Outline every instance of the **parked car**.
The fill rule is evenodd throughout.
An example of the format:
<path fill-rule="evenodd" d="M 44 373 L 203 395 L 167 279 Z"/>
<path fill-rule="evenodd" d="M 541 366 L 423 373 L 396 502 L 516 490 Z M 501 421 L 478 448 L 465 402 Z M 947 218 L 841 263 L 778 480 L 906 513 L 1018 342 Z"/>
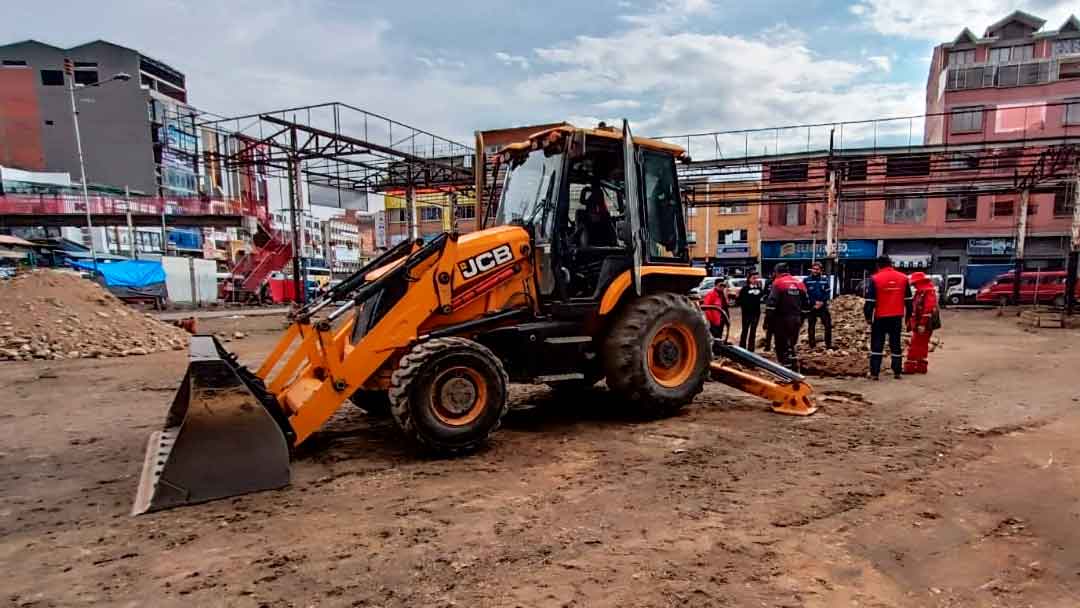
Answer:
<path fill-rule="evenodd" d="M 1020 275 L 1019 304 L 1043 303 L 1063 307 L 1065 300 L 1066 271 L 1049 271 L 1047 272 L 1024 272 Z M 1014 304 L 1014 290 L 1015 272 L 999 274 L 994 280 L 980 289 L 975 299 L 977 303 L 1003 305 Z M 1080 282 L 1078 282 L 1076 293 L 1080 296 Z"/>
<path fill-rule="evenodd" d="M 741 288 L 746 284 L 747 280 L 746 278 L 738 277 L 727 279 L 726 294 L 730 302 L 734 305 L 734 302 Z"/>
<path fill-rule="evenodd" d="M 716 282 L 724 278 L 725 277 L 705 277 L 698 286 L 690 290 L 689 296 L 698 298 L 702 298 L 714 287 Z"/>
<path fill-rule="evenodd" d="M 15 268 L 8 266 L 0 266 L 0 280 L 5 279 L 10 279 L 14 277 L 15 273 Z"/>

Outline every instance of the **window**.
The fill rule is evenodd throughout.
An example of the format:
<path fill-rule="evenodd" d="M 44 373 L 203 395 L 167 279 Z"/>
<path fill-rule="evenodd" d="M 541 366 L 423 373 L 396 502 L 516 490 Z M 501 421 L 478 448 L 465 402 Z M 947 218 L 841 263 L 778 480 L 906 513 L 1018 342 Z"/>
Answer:
<path fill-rule="evenodd" d="M 975 63 L 975 49 L 968 49 L 970 50 L 951 51 L 948 55 L 948 66 L 952 67 L 955 66 Z"/>
<path fill-rule="evenodd" d="M 40 70 L 42 86 L 62 86 L 65 84 L 63 71 L 59 70 Z"/>
<path fill-rule="evenodd" d="M 642 155 L 642 169 L 647 241 L 646 248 L 650 257 L 671 258 L 685 255 L 682 244 L 685 239 L 685 230 L 679 196 L 675 180 L 676 170 L 672 156 L 646 151 Z"/>
<path fill-rule="evenodd" d="M 858 159 L 854 160 L 848 161 L 845 167 L 845 179 L 849 181 L 865 181 L 867 178 L 867 169 L 868 163 L 866 159 Z"/>
<path fill-rule="evenodd" d="M 950 133 L 957 133 L 978 132 L 982 130 L 982 108 L 955 108 L 950 115 Z"/>
<path fill-rule="evenodd" d="M 4 67 L 23 67 L 27 66 L 27 62 L 24 60 L 3 60 L 0 64 Z"/>
<path fill-rule="evenodd" d="M 746 213 L 748 211 L 748 207 L 744 201 L 733 201 L 731 202 L 722 202 L 720 207 L 718 207 L 718 213 L 722 215 L 729 215 Z"/>
<path fill-rule="evenodd" d="M 695 244 L 696 242 L 696 231 L 688 231 L 687 234 L 687 240 L 689 244 Z"/>
<path fill-rule="evenodd" d="M 1008 201 L 995 201 L 993 205 L 993 217 L 1008 217 L 1014 215 L 1015 202 L 1010 200 Z"/>
<path fill-rule="evenodd" d="M 1058 79 L 1071 79 L 1080 78 L 1080 61 L 1072 61 L 1068 62 L 1062 61 L 1059 66 Z"/>
<path fill-rule="evenodd" d="M 697 213 L 697 208 L 695 207 L 688 207 L 687 213 L 688 217 L 696 217 Z"/>
<path fill-rule="evenodd" d="M 803 162 L 801 163 L 783 163 L 773 164 L 769 166 L 769 182 L 793 182 L 806 181 L 808 174 L 808 163 Z"/>
<path fill-rule="evenodd" d="M 75 68 L 91 68 L 95 69 L 99 66 L 97 62 L 83 62 L 77 61 L 73 63 Z"/>
<path fill-rule="evenodd" d="M 985 87 L 990 87 L 994 85 L 994 68 L 979 66 L 968 68 L 950 68 L 946 80 L 946 90 L 954 90 L 971 89 Z"/>
<path fill-rule="evenodd" d="M 1053 48 L 1052 50 L 1054 55 L 1060 55 L 1080 53 L 1080 38 L 1071 38 L 1073 39 L 1058 40 L 1053 42 Z"/>
<path fill-rule="evenodd" d="M 946 202 L 946 221 L 968 221 L 977 219 L 977 196 L 973 195 L 961 195 L 959 196 L 949 197 Z"/>
<path fill-rule="evenodd" d="M 1054 192 L 1054 210 L 1053 212 L 1055 217 L 1067 217 L 1072 216 L 1074 209 L 1073 207 L 1075 198 L 1069 188 L 1060 188 Z"/>
<path fill-rule="evenodd" d="M 1010 47 L 999 47 L 990 49 L 989 62 L 1000 64 L 1030 60 L 1033 58 L 1033 45 L 1022 45 Z"/>
<path fill-rule="evenodd" d="M 405 222 L 407 218 L 406 213 L 406 209 L 402 207 L 403 208 L 395 208 L 387 209 L 386 211 L 390 222 L 397 222 L 401 223 Z"/>
<path fill-rule="evenodd" d="M 98 72 L 95 70 L 76 70 L 74 73 L 74 79 L 76 84 L 89 85 L 98 84 Z"/>
<path fill-rule="evenodd" d="M 442 208 L 433 206 L 424 206 L 419 208 L 420 220 L 423 221 L 437 221 L 442 219 Z"/>
<path fill-rule="evenodd" d="M 891 177 L 930 175 L 930 156 L 926 154 L 919 154 L 917 155 L 900 155 L 888 156 L 886 164 L 886 176 Z"/>
<path fill-rule="evenodd" d="M 1066 101 L 1064 123 L 1067 125 L 1080 125 L 1080 99 L 1071 99 Z"/>
<path fill-rule="evenodd" d="M 455 207 L 455 217 L 458 219 L 474 219 L 476 216 L 476 205 L 459 205 Z"/>
<path fill-rule="evenodd" d="M 861 224 L 865 222 L 865 201 L 859 200 L 853 200 L 841 199 L 841 216 L 842 224 Z"/>
<path fill-rule="evenodd" d="M 778 225 L 793 226 L 806 225 L 806 206 L 802 203 L 788 203 L 780 206 L 779 209 L 780 213 L 779 218 Z"/>
<path fill-rule="evenodd" d="M 890 199 L 886 200 L 885 219 L 885 224 L 920 224 L 925 222 L 927 206 L 927 199 L 922 197 L 917 198 L 900 198 Z"/>
<path fill-rule="evenodd" d="M 725 230 L 719 230 L 717 240 L 719 244 L 730 245 L 748 242 L 748 229 L 727 229 Z"/>

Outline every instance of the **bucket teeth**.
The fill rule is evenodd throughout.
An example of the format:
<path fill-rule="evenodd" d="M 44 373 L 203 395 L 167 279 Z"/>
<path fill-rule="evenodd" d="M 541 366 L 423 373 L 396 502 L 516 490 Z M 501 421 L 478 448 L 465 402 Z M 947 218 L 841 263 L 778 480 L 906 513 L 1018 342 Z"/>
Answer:
<path fill-rule="evenodd" d="M 167 415 L 165 428 L 152 433 L 148 442 L 138 488 L 132 510 L 132 515 L 258 491 L 283 487 L 289 483 L 289 448 L 282 429 L 226 358 L 223 350 L 212 336 L 194 336 L 191 340 L 191 354 L 188 370 Z"/>

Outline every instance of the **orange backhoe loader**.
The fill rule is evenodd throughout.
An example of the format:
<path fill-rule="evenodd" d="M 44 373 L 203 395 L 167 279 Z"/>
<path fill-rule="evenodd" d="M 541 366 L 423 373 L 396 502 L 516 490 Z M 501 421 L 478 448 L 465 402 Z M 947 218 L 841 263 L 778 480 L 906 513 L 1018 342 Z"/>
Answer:
<path fill-rule="evenodd" d="M 370 413 L 389 413 L 407 439 L 431 452 L 464 452 L 484 442 L 498 427 L 508 407 L 507 387 L 510 382 L 546 383 L 564 391 L 590 386 L 602 380 L 631 407 L 651 416 L 668 415 L 692 400 L 710 373 L 722 382 L 772 401 L 777 412 L 807 414 L 814 411 L 810 388 L 799 375 L 731 346 L 712 343 L 703 314 L 686 294 L 705 274 L 690 265 L 676 166 L 685 151 L 666 142 L 632 137 L 625 121 L 621 133 L 611 128 L 582 129 L 561 125 L 503 149 L 498 160 L 508 168 L 490 227 L 464 235 L 445 233 L 429 241 L 404 241 L 293 315 L 290 327 L 256 372 L 245 368 L 211 336 L 193 336 L 189 368 L 161 430 L 151 435 L 133 511 L 139 513 L 288 485 L 290 451 L 310 437 L 349 399 Z M 727 361 L 713 361 L 714 347 Z M 769 381 L 746 369 L 769 373 Z"/>

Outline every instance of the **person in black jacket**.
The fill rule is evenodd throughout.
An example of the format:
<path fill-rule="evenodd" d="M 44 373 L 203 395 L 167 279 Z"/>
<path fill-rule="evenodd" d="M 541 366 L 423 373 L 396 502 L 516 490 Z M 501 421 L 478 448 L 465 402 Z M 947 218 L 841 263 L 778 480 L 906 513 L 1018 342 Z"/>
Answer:
<path fill-rule="evenodd" d="M 751 272 L 746 282 L 740 290 L 736 298 L 736 304 L 741 308 L 741 322 L 740 347 L 754 352 L 756 348 L 756 331 L 760 319 L 761 303 L 765 296 L 764 288 L 758 272 Z"/>

